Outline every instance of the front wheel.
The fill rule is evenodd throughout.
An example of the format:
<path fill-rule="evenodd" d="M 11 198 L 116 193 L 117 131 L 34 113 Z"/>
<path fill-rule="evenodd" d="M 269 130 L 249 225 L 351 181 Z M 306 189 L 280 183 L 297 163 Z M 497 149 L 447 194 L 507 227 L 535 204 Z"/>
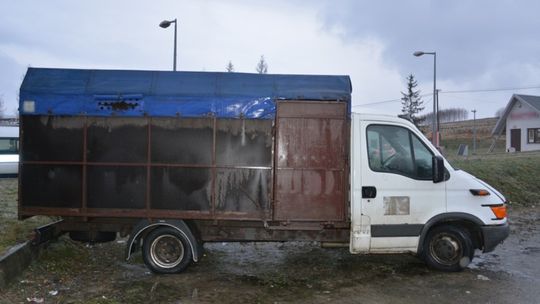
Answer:
<path fill-rule="evenodd" d="M 192 254 L 189 243 L 185 236 L 176 229 L 171 227 L 160 227 L 151 231 L 143 240 L 143 260 L 148 268 L 155 273 L 166 274 L 179 273 L 186 269 L 189 265 L 192 259 Z"/>
<path fill-rule="evenodd" d="M 472 261 L 474 253 L 474 247 L 469 232 L 461 227 L 448 225 L 443 225 L 432 229 L 427 235 L 423 247 L 423 257 L 428 266 L 440 270 L 453 272 L 462 270 Z"/>

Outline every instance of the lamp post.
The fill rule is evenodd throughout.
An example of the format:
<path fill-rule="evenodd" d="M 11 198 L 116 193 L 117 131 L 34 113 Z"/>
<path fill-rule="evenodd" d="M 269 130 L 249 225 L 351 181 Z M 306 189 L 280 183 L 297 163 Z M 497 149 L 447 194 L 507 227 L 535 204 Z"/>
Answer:
<path fill-rule="evenodd" d="M 176 71 L 177 61 L 177 19 L 176 19 L 168 21 L 169 20 L 165 20 L 163 21 L 158 25 L 162 28 L 167 28 L 172 24 L 170 23 L 174 23 L 174 45 L 173 64 L 173 71 Z"/>
<path fill-rule="evenodd" d="M 476 133 L 476 121 L 475 123 L 476 117 L 476 109 L 474 109 L 470 111 L 473 112 L 473 154 L 476 154 L 476 144 L 477 140 Z"/>
<path fill-rule="evenodd" d="M 432 136 L 432 142 L 437 148 L 439 145 L 438 141 L 437 120 L 438 116 L 437 101 L 436 77 L 436 52 L 429 52 L 417 51 L 412 54 L 417 57 L 425 55 L 433 55 L 434 60 L 433 87 L 433 103 Z"/>

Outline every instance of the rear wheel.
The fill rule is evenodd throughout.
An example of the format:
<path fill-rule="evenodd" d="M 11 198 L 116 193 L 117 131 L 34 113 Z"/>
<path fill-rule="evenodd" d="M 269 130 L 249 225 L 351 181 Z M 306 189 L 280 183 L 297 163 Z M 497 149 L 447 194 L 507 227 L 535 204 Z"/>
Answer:
<path fill-rule="evenodd" d="M 443 225 L 432 229 L 427 235 L 423 247 L 423 257 L 428 266 L 443 271 L 461 271 L 472 261 L 474 253 L 474 247 L 469 232 L 461 227 L 449 225 Z"/>
<path fill-rule="evenodd" d="M 160 227 L 151 231 L 143 240 L 143 260 L 149 269 L 156 273 L 168 274 L 181 272 L 188 267 L 192 259 L 192 252 L 188 241 L 183 234 L 176 229 L 171 227 Z"/>

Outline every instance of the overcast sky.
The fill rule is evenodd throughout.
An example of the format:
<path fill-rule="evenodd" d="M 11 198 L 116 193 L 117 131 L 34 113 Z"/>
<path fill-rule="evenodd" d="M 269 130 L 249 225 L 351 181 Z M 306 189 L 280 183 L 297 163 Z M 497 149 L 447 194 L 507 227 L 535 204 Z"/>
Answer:
<path fill-rule="evenodd" d="M 405 77 L 411 73 L 417 76 L 427 109 L 431 109 L 433 82 L 433 56 L 413 57 L 415 50 L 437 51 L 437 86 L 441 91 L 439 108 L 462 107 L 468 110 L 477 109 L 478 117 L 489 117 L 506 104 L 513 93 L 540 95 L 540 0 L 509 1 L 463 0 L 443 1 L 416 0 L 406 1 L 319 0 L 309 1 L 292 0 L 254 1 L 243 0 L 229 1 L 70 1 L 66 0 L 32 1 L 4 1 L 0 3 L 0 91 L 7 115 L 14 115 L 17 108 L 17 92 L 27 67 L 169 70 L 172 66 L 173 28 L 163 29 L 157 26 L 161 20 L 179 18 L 178 69 L 189 71 L 224 71 L 230 59 L 238 72 L 253 72 L 261 54 L 267 59 L 269 73 L 350 75 L 353 83 L 353 103 L 359 112 L 362 104 L 377 110 L 399 113 L 400 104 L 398 100 L 405 89 Z M 453 93 L 454 91 L 511 89 L 503 91 L 466 93 Z"/>

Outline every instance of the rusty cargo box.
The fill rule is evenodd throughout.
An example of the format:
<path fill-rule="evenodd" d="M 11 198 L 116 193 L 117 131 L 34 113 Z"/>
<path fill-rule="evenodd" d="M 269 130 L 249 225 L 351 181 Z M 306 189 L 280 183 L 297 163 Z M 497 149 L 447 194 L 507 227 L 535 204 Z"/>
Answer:
<path fill-rule="evenodd" d="M 30 68 L 21 87 L 20 97 L 21 139 L 19 205 L 19 216 L 48 215 L 90 218 L 167 218 L 213 220 L 250 220 L 306 222 L 348 222 L 348 141 L 351 85 L 347 76 L 268 75 L 232 73 L 79 70 Z"/>

